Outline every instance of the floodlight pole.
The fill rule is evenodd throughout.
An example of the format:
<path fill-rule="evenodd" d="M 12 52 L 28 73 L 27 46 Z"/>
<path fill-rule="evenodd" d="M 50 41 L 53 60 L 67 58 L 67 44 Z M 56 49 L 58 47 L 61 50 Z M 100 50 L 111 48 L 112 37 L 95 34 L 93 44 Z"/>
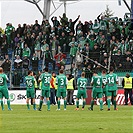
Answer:
<path fill-rule="evenodd" d="M 126 1 L 127 0 L 123 0 L 124 3 L 127 7 L 131 14 L 131 9 Z M 132 0 L 131 0 L 131 4 L 132 2 Z"/>
<path fill-rule="evenodd" d="M 64 2 L 64 12 L 66 15 L 66 0 L 64 0 L 63 4 Z"/>
<path fill-rule="evenodd" d="M 49 19 L 50 13 L 50 9 L 52 0 L 44 0 L 44 5 L 43 12 L 45 16 L 43 19 Z"/>
<path fill-rule="evenodd" d="M 133 19 L 133 0 L 131 0 L 131 19 Z"/>
<path fill-rule="evenodd" d="M 49 19 L 50 13 L 51 1 L 53 0 L 44 0 L 44 7 L 43 12 L 41 9 L 39 5 L 38 4 L 41 0 L 36 1 L 38 0 L 24 0 L 26 1 L 35 5 L 36 5 L 36 6 L 42 15 L 43 17 L 43 19 Z"/>

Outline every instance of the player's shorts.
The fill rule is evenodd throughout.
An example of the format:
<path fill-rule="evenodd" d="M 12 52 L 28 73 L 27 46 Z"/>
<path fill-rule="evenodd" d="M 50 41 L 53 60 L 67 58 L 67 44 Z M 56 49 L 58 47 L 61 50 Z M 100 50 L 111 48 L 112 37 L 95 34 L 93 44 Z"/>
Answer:
<path fill-rule="evenodd" d="M 33 89 L 28 89 L 27 88 L 26 93 L 27 98 L 35 98 L 35 90 Z"/>
<path fill-rule="evenodd" d="M 44 97 L 49 98 L 50 96 L 50 90 L 41 90 L 41 96 Z"/>
<path fill-rule="evenodd" d="M 59 97 L 65 98 L 66 96 L 66 91 L 57 90 L 57 92 L 56 96 Z"/>
<path fill-rule="evenodd" d="M 6 89 L 2 88 L 1 90 L 0 88 L 0 98 L 3 99 L 1 98 L 5 97 L 5 99 L 9 99 L 9 96 L 8 89 Z"/>
<path fill-rule="evenodd" d="M 96 99 L 97 98 L 102 98 L 103 96 L 103 92 L 98 92 L 94 90 L 92 90 L 92 98 Z"/>
<path fill-rule="evenodd" d="M 83 99 L 88 97 L 87 96 L 86 90 L 78 90 L 76 98 L 80 99 L 83 98 Z"/>
<path fill-rule="evenodd" d="M 107 96 L 109 96 L 116 97 L 117 95 L 117 90 L 113 90 L 115 91 L 107 91 Z"/>

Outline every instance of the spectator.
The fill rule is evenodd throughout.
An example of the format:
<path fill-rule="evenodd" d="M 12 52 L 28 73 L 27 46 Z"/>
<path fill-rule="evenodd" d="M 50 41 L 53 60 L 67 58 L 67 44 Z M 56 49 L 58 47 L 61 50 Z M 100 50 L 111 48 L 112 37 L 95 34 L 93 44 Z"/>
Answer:
<path fill-rule="evenodd" d="M 7 39 L 6 37 L 7 40 L 6 41 L 8 45 L 10 45 L 12 41 L 11 35 L 13 31 L 13 29 L 15 29 L 12 25 L 11 23 L 7 23 L 6 26 L 5 32 Z"/>
<path fill-rule="evenodd" d="M 132 69 L 132 61 L 130 57 L 127 57 L 125 62 L 124 63 L 124 67 L 123 65 L 124 69 L 124 70 L 129 71 L 133 70 Z"/>
<path fill-rule="evenodd" d="M 58 27 L 60 24 L 59 20 L 58 22 L 56 15 L 54 18 L 54 15 L 51 19 L 52 23 L 53 21 L 53 26 L 57 28 L 58 28 Z"/>
<path fill-rule="evenodd" d="M 38 64 L 39 60 L 35 53 L 34 52 L 32 59 L 31 60 L 32 64 L 32 68 L 33 72 L 37 71 L 38 69 Z"/>
<path fill-rule="evenodd" d="M 129 77 L 131 76 L 127 73 L 125 77 L 124 77 L 122 81 L 122 85 L 124 89 L 125 99 L 125 105 L 128 105 L 128 95 L 129 93 L 129 97 L 130 99 L 131 105 L 133 105 L 133 101 L 132 96 L 133 92 L 132 94 L 133 82 L 133 78 L 131 77 Z"/>
<path fill-rule="evenodd" d="M 23 57 L 26 56 L 27 56 L 29 59 L 31 55 L 31 51 L 27 44 L 25 44 L 23 50 Z"/>
<path fill-rule="evenodd" d="M 46 20 L 45 23 L 45 29 L 43 29 L 47 32 L 45 33 L 49 35 L 51 32 L 51 26 L 48 20 Z"/>
<path fill-rule="evenodd" d="M 90 58 L 94 59 L 92 60 L 97 60 L 99 63 L 100 55 L 100 49 L 96 43 L 95 43 L 94 47 L 90 52 Z"/>
<path fill-rule="evenodd" d="M 76 26 L 76 37 L 77 35 L 80 29 L 81 32 L 82 30 L 83 32 L 83 23 L 79 20 L 78 24 Z"/>
<path fill-rule="evenodd" d="M 15 88 L 15 90 L 19 90 L 20 88 L 21 74 L 19 71 L 15 70 L 14 72 L 13 70 L 13 79 L 12 80 L 13 88 Z"/>
<path fill-rule="evenodd" d="M 66 43 L 67 39 L 64 32 L 62 32 L 61 36 L 59 38 L 59 45 L 61 48 L 62 52 L 66 52 Z"/>
<path fill-rule="evenodd" d="M 15 48 L 17 44 L 20 43 L 21 39 L 20 34 L 17 34 L 14 40 L 15 46 Z"/>
<path fill-rule="evenodd" d="M 24 41 L 28 46 L 31 50 L 31 52 L 35 51 L 33 50 L 34 46 L 33 44 L 34 44 L 32 41 L 31 34 L 29 33 L 27 33 L 25 37 L 26 38 L 21 38 L 25 40 Z M 21 41 L 22 41 L 22 40 L 21 39 Z M 24 46 L 24 45 L 23 44 L 23 46 Z"/>
<path fill-rule="evenodd" d="M 90 46 L 90 50 L 92 50 L 94 48 L 94 44 L 96 44 L 97 40 L 98 39 L 95 39 L 93 35 L 90 35 L 89 38 L 86 39 L 86 41 L 89 45 Z"/>
<path fill-rule="evenodd" d="M 74 44 L 74 42 L 71 46 L 70 51 L 70 56 L 71 64 L 75 63 L 75 59 L 77 51 L 77 48 Z"/>
<path fill-rule="evenodd" d="M 33 30 L 35 30 L 36 26 L 39 30 L 40 28 L 40 23 L 39 25 L 38 20 L 35 20 L 35 24 L 33 26 Z"/>
<path fill-rule="evenodd" d="M 65 65 L 66 62 L 65 58 L 66 60 L 66 55 L 64 54 L 60 51 L 60 52 L 55 55 L 54 57 L 56 61 L 56 66 L 57 64 L 58 70 L 59 70 L 61 66 Z"/>
<path fill-rule="evenodd" d="M 41 52 L 41 44 L 39 38 L 39 36 L 37 36 L 34 44 L 34 50 L 39 60 L 40 60 Z"/>
<path fill-rule="evenodd" d="M 46 48 L 50 46 L 46 43 L 46 40 L 43 40 L 43 43 L 41 47 L 41 58 L 44 58 L 45 57 L 46 49 Z"/>
<path fill-rule="evenodd" d="M 52 56 L 52 54 L 49 50 L 49 47 L 46 47 L 45 60 L 45 64 L 48 69 L 49 62 L 50 63 L 54 64 L 53 65 L 53 70 L 55 70 L 55 62 Z"/>
<path fill-rule="evenodd" d="M 22 29 L 21 24 L 18 24 L 18 26 L 16 30 L 16 34 L 19 34 L 20 36 L 21 38 L 23 34 L 23 27 Z"/>
<path fill-rule="evenodd" d="M 55 36 L 54 36 L 52 40 L 51 41 L 51 47 L 50 45 L 52 52 L 52 56 L 54 57 L 57 53 L 58 48 L 59 44 L 59 42 Z"/>
<path fill-rule="evenodd" d="M 77 51 L 75 59 L 76 64 L 76 68 L 79 69 L 81 69 L 82 66 L 81 66 L 83 62 L 83 57 L 79 51 Z"/>
<path fill-rule="evenodd" d="M 108 68 L 108 62 L 107 58 L 105 58 L 102 63 L 102 65 L 105 67 L 103 68 Z"/>
<path fill-rule="evenodd" d="M 78 46 L 78 42 L 77 44 L 75 37 L 73 37 L 71 42 L 69 44 L 70 48 L 71 47 L 73 43 L 75 46 Z"/>
<path fill-rule="evenodd" d="M 5 57 L 4 56 L 8 53 L 8 45 L 5 40 L 1 45 L 0 49 L 1 51 L 1 56 Z"/>
<path fill-rule="evenodd" d="M 29 70 L 30 66 L 30 61 L 27 56 L 24 56 L 23 61 L 23 65 L 22 63 L 24 70 Z"/>
<path fill-rule="evenodd" d="M 91 65 L 89 65 L 83 69 L 83 72 L 85 72 L 85 77 L 88 81 L 87 87 L 88 86 L 90 86 L 90 82 L 93 74 L 92 70 Z"/>
<path fill-rule="evenodd" d="M 6 59 L 2 64 L 1 66 L 6 74 L 9 76 L 9 74 L 11 67 L 11 63 L 9 59 Z"/>
<path fill-rule="evenodd" d="M 54 15 L 51 19 L 52 23 L 53 23 L 53 27 L 55 27 L 55 32 L 57 33 L 58 28 L 60 24 L 59 20 L 58 22 L 56 15 L 54 18 Z"/>
<path fill-rule="evenodd" d="M 17 56 L 16 57 L 16 58 L 14 62 L 14 67 L 17 71 L 17 69 L 21 69 L 22 67 L 22 62 L 24 61 L 21 60 L 19 55 Z"/>
<path fill-rule="evenodd" d="M 95 35 L 97 35 L 98 34 L 100 25 L 98 21 L 97 20 L 96 18 L 93 25 L 92 24 L 92 29 Z"/>
<path fill-rule="evenodd" d="M 60 21 L 62 26 L 65 27 L 68 23 L 68 18 L 67 18 L 65 13 L 64 12 L 62 17 L 60 16 L 59 16 L 61 20 Z"/>
<path fill-rule="evenodd" d="M 67 25 L 71 32 L 73 32 L 74 35 L 75 33 L 74 27 L 76 23 L 80 17 L 80 15 L 78 15 L 77 19 L 73 21 L 71 20 L 73 19 L 69 19 L 69 21 Z"/>
<path fill-rule="evenodd" d="M 21 47 L 20 48 L 20 43 L 18 43 L 14 51 L 14 55 L 15 57 L 19 56 L 22 57 L 22 51 L 23 51 Z"/>

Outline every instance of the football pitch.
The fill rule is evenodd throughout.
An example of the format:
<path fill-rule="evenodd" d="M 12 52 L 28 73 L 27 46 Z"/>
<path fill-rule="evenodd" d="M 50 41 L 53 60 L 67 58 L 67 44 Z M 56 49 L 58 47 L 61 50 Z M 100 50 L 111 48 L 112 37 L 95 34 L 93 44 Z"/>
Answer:
<path fill-rule="evenodd" d="M 60 111 L 56 111 L 57 106 L 51 106 L 51 111 L 47 111 L 46 106 L 45 104 L 42 108 L 42 111 L 34 111 L 31 106 L 31 110 L 27 110 L 26 105 L 12 105 L 13 111 L 8 111 L 6 105 L 4 111 L 1 111 L 1 107 L 0 110 L 0 133 L 133 133 L 133 107 L 131 106 L 118 106 L 119 111 L 114 111 L 112 106 L 111 111 L 107 111 L 107 106 L 104 106 L 104 110 L 102 111 L 99 110 L 99 106 L 94 105 L 94 110 L 89 112 L 88 107 L 89 107 L 87 104 L 84 111 L 83 112 L 80 107 L 80 111 L 75 111 L 75 106 L 67 106 L 67 110 L 65 111 L 63 110 L 63 106 L 61 106 L 61 110 Z"/>

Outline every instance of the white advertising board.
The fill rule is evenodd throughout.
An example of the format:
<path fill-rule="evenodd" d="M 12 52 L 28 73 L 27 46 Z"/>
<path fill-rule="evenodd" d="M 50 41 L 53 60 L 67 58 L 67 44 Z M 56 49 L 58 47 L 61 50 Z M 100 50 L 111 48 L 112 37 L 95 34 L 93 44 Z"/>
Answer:
<path fill-rule="evenodd" d="M 26 104 L 26 90 L 9 90 L 9 95 L 11 103 L 12 104 Z M 39 104 L 40 98 L 40 94 L 41 90 L 37 90 L 36 93 L 36 104 Z M 76 99 L 77 90 L 75 90 L 73 95 L 74 99 L 75 101 Z M 79 100 L 79 104 L 81 105 L 82 104 L 82 100 Z M 65 103 L 64 102 L 61 98 L 61 104 Z M 44 97 L 44 104 L 46 104 L 46 101 Z M 4 100 L 5 105 L 6 104 L 6 100 Z"/>

